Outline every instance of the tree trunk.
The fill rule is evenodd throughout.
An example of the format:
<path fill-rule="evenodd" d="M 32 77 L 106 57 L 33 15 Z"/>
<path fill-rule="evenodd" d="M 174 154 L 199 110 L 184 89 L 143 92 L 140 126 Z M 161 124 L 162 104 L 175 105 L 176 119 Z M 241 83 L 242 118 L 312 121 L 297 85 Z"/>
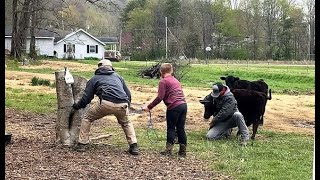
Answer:
<path fill-rule="evenodd" d="M 18 20 L 17 11 L 17 1 L 19 0 L 13 0 L 12 7 L 13 12 L 12 17 L 12 32 L 11 49 L 11 56 L 15 58 L 17 57 L 16 52 L 16 45 L 17 41 L 16 37 L 18 28 L 17 25 Z"/>
<path fill-rule="evenodd" d="M 20 16 L 19 26 L 17 35 L 16 40 L 17 40 L 16 45 L 16 54 L 17 58 L 21 58 L 21 53 L 26 51 L 26 46 L 27 32 L 29 23 L 30 15 L 30 6 L 31 0 L 25 0 L 23 4 L 22 13 Z"/>
<path fill-rule="evenodd" d="M 38 11 L 34 10 L 38 8 L 38 0 L 33 0 L 31 3 L 31 10 L 32 8 L 31 18 L 30 35 L 31 36 L 30 43 L 30 56 L 32 60 L 35 60 L 37 55 L 35 45 L 35 29 L 37 25 L 37 12 Z"/>
<path fill-rule="evenodd" d="M 87 81 L 85 78 L 74 76 L 74 84 L 70 85 L 66 84 L 64 77 L 66 71 L 62 71 L 58 72 L 55 72 L 56 82 L 56 87 L 58 107 L 57 113 L 56 132 L 56 142 L 63 145 L 70 146 L 77 142 L 78 138 L 80 122 L 81 122 L 81 118 L 85 110 L 86 109 L 81 109 L 76 111 L 72 115 L 72 109 L 73 111 L 72 105 L 81 98 L 83 93 L 86 86 Z"/>

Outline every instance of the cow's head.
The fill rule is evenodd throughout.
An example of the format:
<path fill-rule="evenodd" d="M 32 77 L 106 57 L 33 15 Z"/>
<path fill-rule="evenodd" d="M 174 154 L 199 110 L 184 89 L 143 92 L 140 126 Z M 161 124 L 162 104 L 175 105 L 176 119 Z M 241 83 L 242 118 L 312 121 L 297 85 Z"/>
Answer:
<path fill-rule="evenodd" d="M 239 77 L 229 76 L 225 76 L 227 77 L 220 77 L 221 80 L 224 80 L 226 85 L 231 89 L 233 89 L 235 85 L 235 84 L 239 79 Z"/>
<path fill-rule="evenodd" d="M 200 103 L 204 105 L 204 115 L 203 117 L 205 120 L 206 121 L 213 115 L 216 113 L 216 106 L 214 104 L 213 98 L 210 93 L 209 95 L 206 96 L 203 100 L 199 100 Z"/>

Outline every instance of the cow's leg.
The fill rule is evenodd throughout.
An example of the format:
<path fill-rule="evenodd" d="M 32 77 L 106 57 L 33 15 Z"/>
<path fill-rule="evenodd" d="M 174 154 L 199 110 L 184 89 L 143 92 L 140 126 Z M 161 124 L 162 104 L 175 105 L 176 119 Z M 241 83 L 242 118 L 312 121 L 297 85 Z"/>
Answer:
<path fill-rule="evenodd" d="M 256 136 L 257 129 L 259 125 L 259 121 L 255 121 L 253 124 L 253 131 L 251 139 L 254 140 L 255 138 L 255 134 Z"/>

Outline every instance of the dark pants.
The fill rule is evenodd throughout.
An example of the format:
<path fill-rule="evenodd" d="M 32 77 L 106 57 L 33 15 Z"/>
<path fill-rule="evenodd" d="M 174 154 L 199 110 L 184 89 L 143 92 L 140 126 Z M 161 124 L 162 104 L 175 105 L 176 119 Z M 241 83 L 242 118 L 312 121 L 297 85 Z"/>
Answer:
<path fill-rule="evenodd" d="M 187 139 L 185 131 L 185 126 L 187 110 L 187 104 L 182 104 L 170 110 L 167 110 L 166 114 L 167 124 L 167 143 L 174 144 L 175 134 L 177 131 L 178 139 L 178 143 L 186 145 L 187 143 Z"/>

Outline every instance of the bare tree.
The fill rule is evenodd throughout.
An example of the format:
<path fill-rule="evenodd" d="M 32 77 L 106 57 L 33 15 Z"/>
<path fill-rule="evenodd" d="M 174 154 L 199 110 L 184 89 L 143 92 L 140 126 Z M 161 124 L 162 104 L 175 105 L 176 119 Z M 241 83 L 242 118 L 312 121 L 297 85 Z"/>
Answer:
<path fill-rule="evenodd" d="M 33 0 L 31 3 L 31 18 L 30 35 L 31 36 L 30 43 L 30 57 L 34 60 L 35 60 L 37 55 L 35 43 L 35 28 L 37 27 L 38 23 L 37 14 L 38 16 L 38 11 L 36 11 L 39 5 L 39 0 Z"/>
<path fill-rule="evenodd" d="M 13 0 L 13 21 L 14 27 L 12 31 L 12 39 L 13 43 L 12 44 L 12 52 L 11 52 L 16 58 L 20 59 L 21 57 L 22 52 L 26 50 L 26 46 L 27 32 L 30 20 L 30 10 L 31 0 L 25 0 L 22 5 L 22 11 L 20 14 L 20 18 L 17 18 L 18 13 L 17 10 L 17 5 L 15 1 L 16 0 Z M 17 22 L 19 22 L 19 26 L 17 26 Z"/>
<path fill-rule="evenodd" d="M 16 47 L 17 45 L 17 32 L 18 28 L 17 30 L 18 18 L 18 13 L 17 9 L 18 5 L 18 0 L 13 0 L 12 5 L 12 33 L 11 50 L 11 56 L 15 58 L 17 57 Z"/>

